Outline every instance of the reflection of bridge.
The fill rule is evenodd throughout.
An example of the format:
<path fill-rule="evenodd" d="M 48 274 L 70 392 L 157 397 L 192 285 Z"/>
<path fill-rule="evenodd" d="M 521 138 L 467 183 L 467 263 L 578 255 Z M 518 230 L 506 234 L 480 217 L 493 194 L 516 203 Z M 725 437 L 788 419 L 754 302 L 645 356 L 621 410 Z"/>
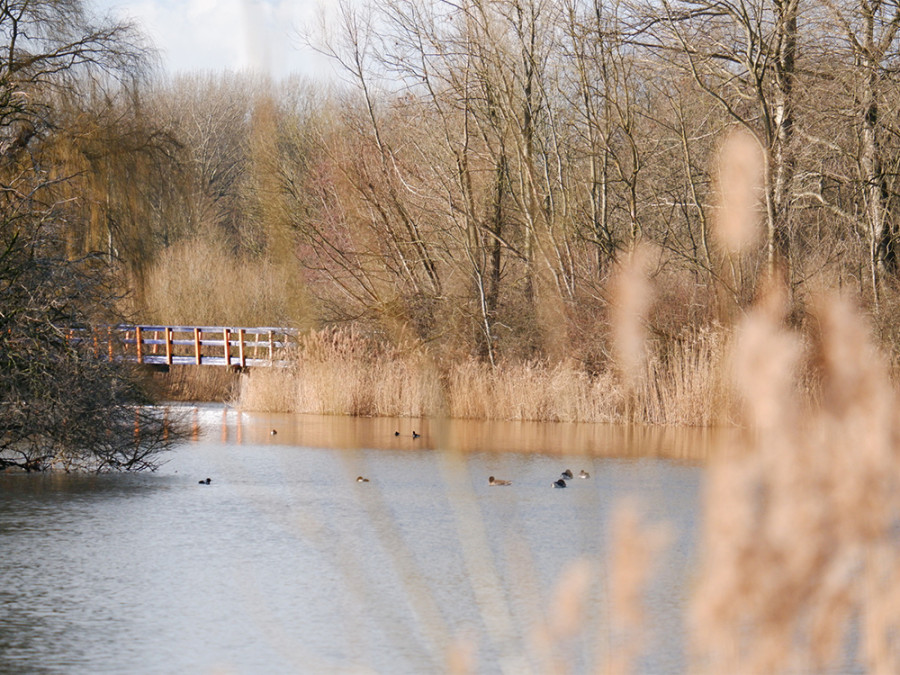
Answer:
<path fill-rule="evenodd" d="M 95 353 L 113 359 L 119 358 L 160 367 L 175 365 L 206 365 L 239 368 L 286 365 L 288 357 L 287 351 L 296 344 L 297 331 L 293 329 L 269 327 L 221 327 L 199 326 L 122 325 L 108 328 L 105 333 L 96 331 L 89 337 L 82 337 L 76 332 L 70 335 L 73 340 L 92 340 Z"/>

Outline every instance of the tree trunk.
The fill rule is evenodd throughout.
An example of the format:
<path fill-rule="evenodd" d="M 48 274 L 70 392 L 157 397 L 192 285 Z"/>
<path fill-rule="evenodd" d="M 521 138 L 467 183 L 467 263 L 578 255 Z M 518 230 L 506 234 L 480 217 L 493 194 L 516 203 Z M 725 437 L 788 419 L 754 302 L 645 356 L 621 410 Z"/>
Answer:
<path fill-rule="evenodd" d="M 772 208 L 773 212 L 768 233 L 768 261 L 770 274 L 775 272 L 776 265 L 779 261 L 790 265 L 788 233 L 791 187 L 795 171 L 795 163 L 792 148 L 795 116 L 794 101 L 794 86 L 796 74 L 796 54 L 798 38 L 798 12 L 799 0 L 774 0 L 776 24 L 774 39 L 775 55 L 774 135 L 771 154 Z"/>

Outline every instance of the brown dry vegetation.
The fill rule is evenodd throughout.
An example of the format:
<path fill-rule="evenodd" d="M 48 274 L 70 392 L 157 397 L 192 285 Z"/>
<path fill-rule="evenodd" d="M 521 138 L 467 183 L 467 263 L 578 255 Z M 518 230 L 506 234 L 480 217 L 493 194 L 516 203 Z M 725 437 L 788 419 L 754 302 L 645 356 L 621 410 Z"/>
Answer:
<path fill-rule="evenodd" d="M 661 424 L 706 425 L 727 422 L 733 406 L 731 390 L 723 380 L 722 364 L 726 353 L 726 332 L 720 329 L 672 341 L 665 355 L 654 353 L 643 366 L 638 390 L 631 395 L 613 370 L 590 374 L 578 363 L 514 362 L 493 367 L 473 358 L 440 362 L 423 346 L 396 347 L 349 331 L 320 331 L 308 333 L 299 343 L 291 368 L 255 369 L 242 377 L 239 402 L 244 409 L 254 411 L 397 417 L 449 416 L 453 418 L 577 422 L 647 422 Z"/>
<path fill-rule="evenodd" d="M 723 367 L 736 323 L 751 307 L 762 279 L 780 269 L 790 296 L 789 324 L 808 330 L 816 288 L 842 288 L 876 324 L 878 343 L 892 355 L 898 343 L 897 187 L 898 123 L 894 64 L 898 51 L 894 8 L 840 1 L 817 6 L 786 3 L 529 1 L 477 0 L 456 11 L 432 0 L 394 0 L 347 9 L 322 48 L 342 63 L 355 90 L 237 76 L 192 76 L 147 88 L 139 111 L 128 98 L 87 99 L 81 119 L 97 119 L 98 129 L 83 129 L 59 147 L 60 159 L 85 177 L 84 232 L 72 232 L 71 247 L 110 248 L 132 290 L 129 313 L 142 322 L 285 325 L 318 330 L 300 350 L 293 384 L 281 372 L 244 377 L 240 401 L 250 409 L 556 420 L 628 421 L 701 425 L 734 422 L 736 395 Z M 101 166 L 86 165 L 101 138 L 121 140 L 152 133 L 140 152 L 110 154 Z M 637 250 L 645 250 L 639 276 L 646 288 L 616 282 Z M 643 335 L 648 349 L 639 360 L 622 348 Z"/>
<path fill-rule="evenodd" d="M 29 155 L 51 171 L 55 223 L 70 258 L 97 251 L 131 293 L 127 309 L 140 320 L 196 324 L 287 323 L 306 328 L 291 369 L 256 369 L 241 378 L 240 403 L 248 409 L 338 414 L 708 425 L 736 422 L 749 433 L 710 461 L 701 561 L 691 608 L 691 668 L 698 672 L 796 672 L 838 667 L 850 641 L 870 672 L 900 672 L 900 581 L 897 399 L 891 373 L 900 334 L 898 280 L 900 127 L 897 74 L 899 13 L 896 3 L 692 1 L 613 3 L 474 0 L 456 13 L 442 3 L 387 0 L 358 13 L 348 11 L 331 49 L 360 87 L 354 92 L 324 92 L 293 82 L 279 86 L 235 77 L 195 77 L 134 92 L 124 88 L 48 100 L 43 133 L 6 125 L 6 159 Z M 612 569 L 620 641 L 608 669 L 632 671 L 642 644 L 640 598 L 663 535 L 627 511 L 617 520 Z M 577 593 L 586 574 L 577 566 L 563 582 L 543 639 L 561 641 L 579 629 Z M 187 375 L 170 385 L 186 398 L 202 395 Z M 374 86 L 386 73 L 395 79 L 389 90 Z M 231 377 L 198 368 L 197 377 Z"/>
<path fill-rule="evenodd" d="M 202 401 L 233 402 L 240 388 L 240 375 L 229 369 L 188 365 L 170 366 L 169 372 L 154 372 L 149 375 L 150 384 L 159 400 L 191 402 Z"/>
<path fill-rule="evenodd" d="M 228 316 L 227 324 L 238 326 L 280 325 L 291 323 L 304 299 L 301 291 L 295 287 L 295 278 L 290 268 L 267 259 L 240 259 L 221 236 L 206 236 L 179 242 L 166 249 L 146 273 L 141 289 L 143 304 L 140 310 L 143 322 L 170 325 L 220 325 Z"/>

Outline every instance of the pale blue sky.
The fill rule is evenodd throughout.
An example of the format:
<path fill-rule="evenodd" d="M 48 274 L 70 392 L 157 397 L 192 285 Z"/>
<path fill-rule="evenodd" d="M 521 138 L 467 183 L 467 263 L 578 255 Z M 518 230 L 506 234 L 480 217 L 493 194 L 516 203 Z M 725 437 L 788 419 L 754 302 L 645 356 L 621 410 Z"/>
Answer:
<path fill-rule="evenodd" d="M 327 77 L 330 66 L 324 58 L 302 45 L 297 35 L 297 28 L 317 25 L 320 6 L 328 6 L 328 0 L 88 0 L 98 13 L 110 12 L 115 16 L 134 19 L 139 23 L 161 51 L 164 68 L 171 73 L 196 70 L 256 70 L 280 78 L 296 72 L 309 76 Z"/>

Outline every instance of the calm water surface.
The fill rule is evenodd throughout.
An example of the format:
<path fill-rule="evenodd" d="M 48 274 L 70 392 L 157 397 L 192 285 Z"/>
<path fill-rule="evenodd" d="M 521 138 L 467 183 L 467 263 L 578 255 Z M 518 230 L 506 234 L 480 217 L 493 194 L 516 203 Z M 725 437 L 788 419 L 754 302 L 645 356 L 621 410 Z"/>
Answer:
<path fill-rule="evenodd" d="M 615 506 L 630 497 L 639 500 L 648 521 L 668 524 L 671 543 L 660 559 L 648 594 L 650 645 L 640 665 L 644 673 L 683 671 L 682 617 L 694 563 L 704 456 L 714 439 L 702 434 L 575 425 L 456 423 L 449 426 L 410 420 L 375 420 L 242 414 L 226 408 L 202 407 L 188 412 L 196 436 L 169 455 L 167 463 L 154 474 L 89 476 L 0 474 L 0 673 L 311 673 L 334 672 L 423 673 L 445 671 L 448 653 L 470 653 L 480 672 L 541 672 L 557 658 L 572 672 L 591 672 L 604 662 L 610 648 L 608 605 L 609 522 Z M 576 560 L 587 560 L 594 569 L 581 631 L 546 650 L 535 636 L 551 615 L 556 584 Z M 565 469 L 589 471 L 590 480 L 573 480 L 565 491 L 550 484 Z M 511 487 L 488 487 L 488 475 L 514 481 Z"/>

